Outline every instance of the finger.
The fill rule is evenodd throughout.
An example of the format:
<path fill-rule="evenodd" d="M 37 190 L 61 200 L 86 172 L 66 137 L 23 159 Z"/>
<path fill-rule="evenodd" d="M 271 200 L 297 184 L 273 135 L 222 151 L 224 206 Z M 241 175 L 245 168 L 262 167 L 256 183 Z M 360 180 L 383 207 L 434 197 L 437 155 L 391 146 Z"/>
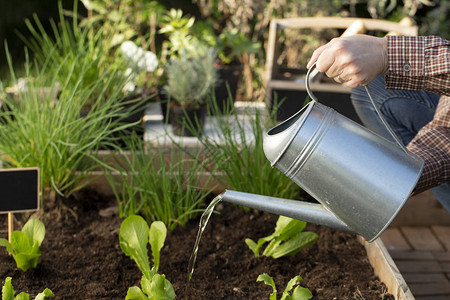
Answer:
<path fill-rule="evenodd" d="M 329 49 L 325 49 L 318 58 L 317 60 L 316 67 L 320 72 L 327 73 L 328 77 L 329 76 L 327 72 L 329 71 L 330 67 L 334 64 L 335 60 L 335 56 L 333 54 Z M 335 74 L 333 77 L 337 76 L 339 74 Z"/>
<path fill-rule="evenodd" d="M 350 80 L 343 83 L 343 85 L 344 85 L 350 88 L 356 88 L 362 85 L 359 83 L 361 82 L 351 79 Z"/>
<path fill-rule="evenodd" d="M 317 60 L 322 53 L 326 48 L 327 45 L 323 45 L 315 50 L 312 55 L 309 61 L 308 62 L 307 67 L 308 69 L 312 67 L 312 66 Z"/>
<path fill-rule="evenodd" d="M 334 53 L 333 58 L 333 62 L 328 68 L 326 71 L 326 75 L 331 78 L 335 78 L 339 75 L 341 79 L 345 81 L 348 81 L 349 76 L 347 68 L 347 65 L 344 60 L 340 56 L 336 56 Z"/>
<path fill-rule="evenodd" d="M 333 78 L 337 83 L 344 84 L 347 80 L 344 79 L 339 75 Z"/>

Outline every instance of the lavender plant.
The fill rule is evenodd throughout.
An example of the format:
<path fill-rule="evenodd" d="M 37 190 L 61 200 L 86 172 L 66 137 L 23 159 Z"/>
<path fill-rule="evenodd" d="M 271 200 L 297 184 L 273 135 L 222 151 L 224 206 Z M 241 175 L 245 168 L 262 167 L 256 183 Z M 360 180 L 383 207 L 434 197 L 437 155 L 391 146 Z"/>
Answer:
<path fill-rule="evenodd" d="M 215 49 L 206 47 L 200 43 L 195 44 L 196 52 L 181 50 L 180 57 L 173 57 L 165 67 L 165 71 L 167 78 L 167 82 L 163 89 L 169 97 L 183 107 L 203 107 L 206 103 L 208 94 L 215 85 L 218 79 L 217 70 L 214 65 L 216 54 Z"/>

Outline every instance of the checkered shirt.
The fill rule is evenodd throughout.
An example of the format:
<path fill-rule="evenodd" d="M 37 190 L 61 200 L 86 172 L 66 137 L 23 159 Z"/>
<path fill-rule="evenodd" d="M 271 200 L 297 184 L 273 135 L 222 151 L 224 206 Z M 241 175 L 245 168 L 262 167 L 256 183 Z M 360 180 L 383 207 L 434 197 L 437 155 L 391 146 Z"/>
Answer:
<path fill-rule="evenodd" d="M 440 99 L 433 120 L 423 127 L 407 146 L 409 150 L 424 159 L 425 163 L 423 172 L 415 188 L 415 194 L 450 180 L 450 41 L 433 36 L 417 36 L 413 37 L 397 36 L 388 36 L 388 48 L 389 70 L 386 76 L 386 87 L 390 89 L 425 90 L 443 95 Z"/>

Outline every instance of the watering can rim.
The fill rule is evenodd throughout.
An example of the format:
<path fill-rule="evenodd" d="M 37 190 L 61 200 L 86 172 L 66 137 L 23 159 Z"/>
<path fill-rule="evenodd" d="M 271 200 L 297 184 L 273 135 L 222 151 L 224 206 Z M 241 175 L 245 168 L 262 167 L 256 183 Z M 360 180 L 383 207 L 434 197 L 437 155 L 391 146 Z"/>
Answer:
<path fill-rule="evenodd" d="M 289 134 L 290 136 L 289 138 L 281 149 L 271 149 L 270 152 L 275 150 L 278 152 L 276 156 L 271 163 L 271 167 L 274 167 L 281 158 L 294 139 L 303 125 L 313 108 L 313 105 L 319 103 L 315 101 L 310 101 L 301 109 L 293 115 L 275 126 L 266 131 L 264 138 L 264 150 L 266 157 L 268 157 L 267 142 L 269 140 L 268 137 L 275 137 Z M 274 133 L 273 131 L 277 130 L 284 125 L 291 122 L 293 123 L 289 126 L 287 128 L 291 127 L 289 131 L 284 130 Z M 295 123 L 295 128 L 290 126 L 294 125 Z M 295 119 L 295 122 L 292 121 Z"/>

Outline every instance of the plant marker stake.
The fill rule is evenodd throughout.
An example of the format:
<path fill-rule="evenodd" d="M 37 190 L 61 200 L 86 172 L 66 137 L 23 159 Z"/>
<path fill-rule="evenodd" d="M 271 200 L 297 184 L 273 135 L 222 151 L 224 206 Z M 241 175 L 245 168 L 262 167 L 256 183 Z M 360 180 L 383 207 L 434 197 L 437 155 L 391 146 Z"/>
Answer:
<path fill-rule="evenodd" d="M 11 235 L 13 231 L 13 214 L 12 212 L 8 212 L 8 240 L 11 244 Z M 11 255 L 10 253 L 7 254 Z"/>
<path fill-rule="evenodd" d="M 13 229 L 13 214 L 14 213 L 8 212 L 8 241 L 11 242 L 11 236 Z"/>

